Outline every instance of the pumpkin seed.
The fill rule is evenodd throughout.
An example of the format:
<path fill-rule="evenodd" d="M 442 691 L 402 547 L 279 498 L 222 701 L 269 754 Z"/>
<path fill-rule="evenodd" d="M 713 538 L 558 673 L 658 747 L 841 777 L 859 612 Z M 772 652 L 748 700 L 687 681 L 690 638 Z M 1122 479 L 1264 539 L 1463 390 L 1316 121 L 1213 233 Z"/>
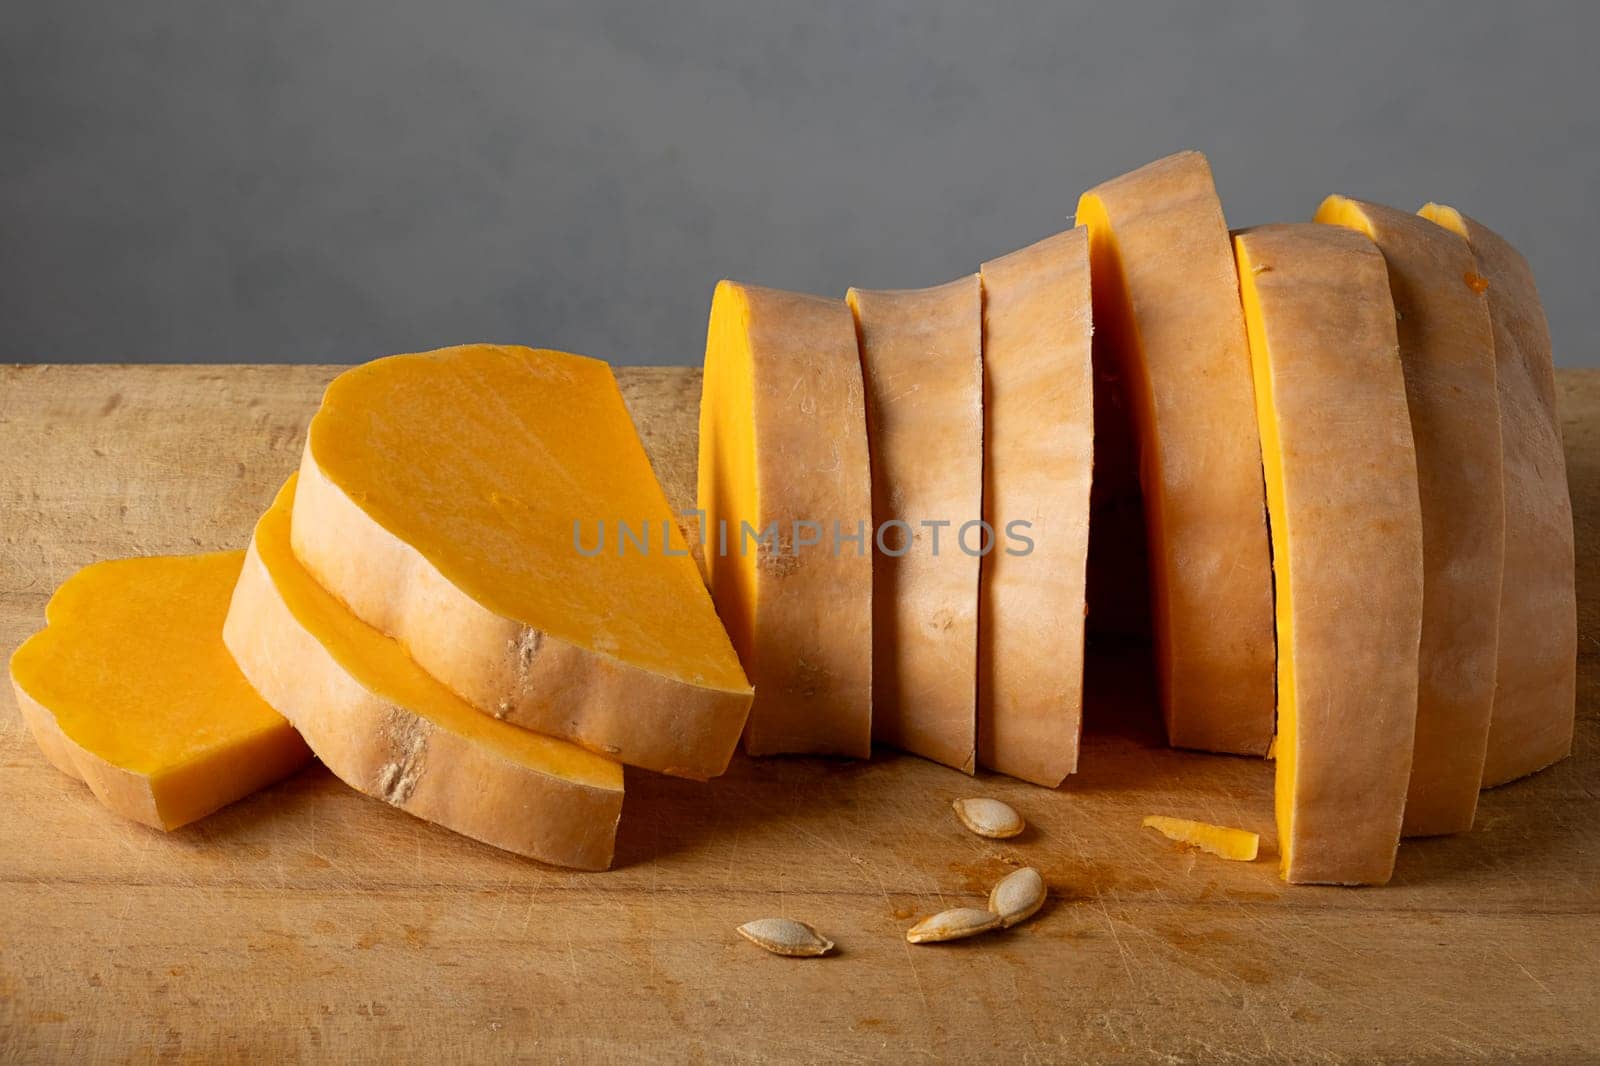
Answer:
<path fill-rule="evenodd" d="M 989 896 L 989 910 L 1000 917 L 1002 928 L 1010 928 L 1031 917 L 1042 907 L 1047 895 L 1045 883 L 1037 870 L 1030 867 L 1024 867 L 1009 874 L 995 885 Z"/>
<path fill-rule="evenodd" d="M 737 932 L 751 942 L 774 954 L 790 957 L 813 957 L 825 955 L 834 948 L 834 943 L 822 936 L 811 926 L 788 918 L 765 918 L 752 921 L 738 927 Z"/>
<path fill-rule="evenodd" d="M 1016 810 L 1004 802 L 987 798 L 965 798 L 954 801 L 953 806 L 958 818 L 967 829 L 980 836 L 993 839 L 1004 839 L 1018 836 L 1025 828 L 1025 822 Z"/>
<path fill-rule="evenodd" d="M 1000 927 L 1002 919 L 998 914 L 974 908 L 958 908 L 945 911 L 922 920 L 906 932 L 906 940 L 914 944 L 943 942 L 974 936 Z"/>

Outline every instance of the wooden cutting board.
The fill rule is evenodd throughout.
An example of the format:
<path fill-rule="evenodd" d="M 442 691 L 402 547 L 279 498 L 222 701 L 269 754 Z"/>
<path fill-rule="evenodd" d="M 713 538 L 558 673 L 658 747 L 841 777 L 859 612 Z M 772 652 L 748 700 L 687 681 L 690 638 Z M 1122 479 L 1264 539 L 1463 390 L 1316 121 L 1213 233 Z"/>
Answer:
<path fill-rule="evenodd" d="M 319 767 L 169 835 L 119 820 L 40 757 L 5 691 L 0 708 L 0 1058 L 67 1060 L 267 1056 L 474 1061 L 515 1054 L 553 1059 L 1160 1061 L 1559 1059 L 1600 1055 L 1600 738 L 1596 717 L 1596 524 L 1600 509 L 1600 372 L 1561 375 L 1579 547 L 1580 717 L 1575 755 L 1546 774 L 1486 794 L 1473 833 L 1405 844 L 1393 885 L 1377 890 L 1286 888 L 1275 875 L 1268 763 L 1169 751 L 1159 746 L 1147 671 L 1137 649 L 1098 653 L 1091 661 L 1090 730 L 1080 773 L 1056 793 L 983 774 L 978 779 L 887 751 L 868 763 L 737 758 L 728 776 L 704 785 L 630 772 L 616 870 L 595 876 L 557 871 L 480 846 L 349 791 Z M 103 557 L 243 546 L 255 517 L 297 462 L 304 427 L 334 367 L 0 367 L 0 648 L 7 652 L 41 624 L 45 598 L 74 569 Z M 618 374 L 670 496 L 692 500 L 698 373 L 692 369 L 631 369 Z M 1043 871 L 1052 895 L 1039 918 L 1006 934 L 960 944 L 912 948 L 901 937 L 916 915 L 981 900 L 992 882 L 1021 863 Z M 1155 811 L 1257 828 L 1267 840 L 1261 861 L 1241 865 L 1183 851 L 1138 824 Z M 781 913 L 813 923 L 840 944 L 835 958 L 789 961 L 762 953 L 733 933 L 741 921 Z M 1032 828 L 1016 841 L 984 842 L 958 827 L 949 803 L 971 793 L 999 796 L 1025 812 Z"/>

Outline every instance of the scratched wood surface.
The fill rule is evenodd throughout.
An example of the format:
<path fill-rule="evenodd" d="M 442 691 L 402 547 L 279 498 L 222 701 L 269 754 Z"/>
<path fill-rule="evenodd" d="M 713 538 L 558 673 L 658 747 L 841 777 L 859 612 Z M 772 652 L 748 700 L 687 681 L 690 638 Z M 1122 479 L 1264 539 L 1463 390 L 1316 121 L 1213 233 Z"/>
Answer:
<path fill-rule="evenodd" d="M 869 763 L 738 759 L 726 777 L 705 785 L 630 773 L 616 869 L 596 876 L 560 872 L 477 845 L 346 790 L 319 766 L 170 836 L 118 820 L 39 756 L 6 695 L 0 698 L 0 1058 L 75 1061 L 256 1057 L 474 1061 L 512 1055 L 568 1060 L 1212 1061 L 1547 1060 L 1600 1056 L 1600 790 L 1597 786 L 1596 523 L 1600 508 L 1600 374 L 1567 373 L 1561 379 L 1578 530 L 1582 652 L 1577 753 L 1552 771 L 1484 795 L 1477 829 L 1460 837 L 1407 843 L 1393 885 L 1371 890 L 1288 889 L 1274 875 L 1268 764 L 1167 751 L 1156 743 L 1146 671 L 1137 652 L 1106 652 L 1091 659 L 1090 731 L 1079 774 L 1057 793 L 884 753 Z M 75 568 L 107 556 L 236 547 L 297 458 L 303 430 L 331 367 L 0 367 L 0 651 L 39 627 L 47 594 Z M 1020 862 L 1041 868 L 1052 896 L 1038 919 L 1004 935 L 957 945 L 910 948 L 901 935 L 916 914 L 981 900 L 992 882 Z M 659 368 L 618 374 L 661 474 L 678 502 L 692 497 L 697 372 Z M 1188 815 L 1261 829 L 1270 843 L 1261 862 L 1237 865 L 1181 851 L 1137 824 L 1149 811 Z M 774 913 L 812 921 L 841 945 L 823 961 L 770 958 L 733 934 L 736 923 Z M 975 792 L 1007 798 L 1031 820 L 1027 835 L 998 845 L 965 834 L 948 810 L 952 798 Z"/>

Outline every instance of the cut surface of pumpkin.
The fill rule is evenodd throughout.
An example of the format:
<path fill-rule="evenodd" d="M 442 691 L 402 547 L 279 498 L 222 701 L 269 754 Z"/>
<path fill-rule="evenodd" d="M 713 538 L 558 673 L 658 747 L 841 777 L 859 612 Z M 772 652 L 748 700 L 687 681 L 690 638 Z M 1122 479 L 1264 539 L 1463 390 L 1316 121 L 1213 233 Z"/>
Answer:
<path fill-rule="evenodd" d="M 1264 754 L 1272 735 L 1274 654 L 1269 550 L 1248 354 L 1230 240 L 1208 163 L 1200 153 L 1184 151 L 1086 191 L 1078 203 L 1077 222 L 1089 229 L 1097 360 L 1118 367 L 1136 432 L 1147 538 L 1157 672 L 1168 739 L 1176 746 L 1221 752 Z"/>
<path fill-rule="evenodd" d="M 701 779 L 723 772 L 744 726 L 752 692 L 605 363 L 577 356 L 508 346 L 474 345 L 378 360 L 344 373 L 330 385 L 310 428 L 295 492 L 293 548 L 315 578 L 368 624 L 397 639 L 423 667 L 483 712 L 643 768 Z"/>
<path fill-rule="evenodd" d="M 196 555 L 132 558 L 96 563 L 74 574 L 54 593 L 46 609 L 47 627 L 22 644 L 12 656 L 10 670 L 19 708 L 41 750 L 58 769 L 85 782 L 102 804 L 128 818 L 165 831 L 185 825 L 291 774 L 310 759 L 310 753 L 291 725 L 259 697 L 237 668 L 222 641 L 222 625 L 244 553 L 231 551 Z"/>
<path fill-rule="evenodd" d="M 1429 203 L 1420 214 L 1467 239 L 1475 259 L 1477 276 L 1486 294 L 1494 336 L 1503 461 L 1505 521 L 1505 568 L 1502 578 L 1495 696 L 1487 741 L 1482 783 L 1487 788 L 1531 774 L 1565 757 L 1571 751 L 1575 719 L 1577 639 L 1574 526 L 1556 394 L 1550 335 L 1531 269 L 1521 254 L 1493 230 L 1445 205 Z"/>
<path fill-rule="evenodd" d="M 1414 214 L 1332 195 L 1318 208 L 1315 221 L 1352 228 L 1374 240 L 1386 261 L 1415 448 L 1423 535 L 1423 607 L 1414 749 L 1404 831 L 1409 836 L 1464 832 L 1472 827 L 1483 770 L 1495 687 L 1502 569 L 1505 555 L 1501 433 L 1492 325 L 1470 247 L 1462 237 Z"/>
<path fill-rule="evenodd" d="M 698 505 L 706 521 L 705 549 L 712 597 L 756 691 L 744 742 L 751 755 L 795 753 L 868 757 L 871 746 L 872 593 L 871 486 L 861 366 L 851 312 L 845 302 L 724 281 L 715 289 L 707 334 L 699 435 Z"/>
<path fill-rule="evenodd" d="M 1408 789 L 1418 686 L 1418 651 L 1423 605 L 1423 547 L 1414 450 L 1385 261 L 1370 239 L 1349 230 L 1307 223 L 1258 227 L 1236 235 L 1235 245 L 1253 369 L 1273 549 L 1278 660 L 1275 802 L 1281 875 L 1292 883 L 1378 884 L 1391 877 Z"/>

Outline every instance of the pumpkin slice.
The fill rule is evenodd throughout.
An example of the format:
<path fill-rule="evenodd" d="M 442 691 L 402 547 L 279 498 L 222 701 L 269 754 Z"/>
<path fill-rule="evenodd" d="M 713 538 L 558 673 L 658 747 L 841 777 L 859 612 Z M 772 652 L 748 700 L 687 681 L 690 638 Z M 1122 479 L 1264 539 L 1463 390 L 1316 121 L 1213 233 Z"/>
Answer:
<path fill-rule="evenodd" d="M 756 691 L 744 743 L 751 755 L 795 753 L 868 757 L 871 746 L 872 591 L 871 488 L 861 367 L 851 313 L 844 302 L 723 281 L 715 289 L 708 328 L 700 416 L 698 501 L 706 522 L 705 546 L 712 596 Z"/>
<path fill-rule="evenodd" d="M 1237 234 L 1235 244 L 1251 354 L 1273 548 L 1277 612 L 1278 678 L 1275 792 L 1281 873 L 1292 883 L 1379 884 L 1391 877 L 1410 776 L 1423 602 L 1423 545 L 1414 448 L 1385 261 L 1371 241 L 1357 232 L 1307 223 L 1264 226 Z"/>
<path fill-rule="evenodd" d="M 1092 316 L 1087 232 L 1079 227 L 982 265 L 983 315 L 985 517 L 999 541 L 982 560 L 980 588 L 978 725 L 979 765 L 1052 788 L 1076 769 L 1081 721 L 1089 504 L 1094 455 L 1094 396 L 1091 357 Z M 1027 542 L 1006 535 L 1009 528 Z"/>
<path fill-rule="evenodd" d="M 866 390 L 876 538 L 873 579 L 873 738 L 969 773 L 975 772 L 977 623 L 980 552 L 994 541 L 982 529 L 983 441 L 980 280 L 976 274 L 930 289 L 893 291 L 849 290 L 847 298 L 855 316 Z"/>
<path fill-rule="evenodd" d="M 101 803 L 125 817 L 165 831 L 185 825 L 291 774 L 310 759 L 310 753 L 291 725 L 256 694 L 234 663 L 222 641 L 222 626 L 245 553 L 231 551 L 196 555 L 123 559 L 94 564 L 74 574 L 53 595 L 46 608 L 47 627 L 24 642 L 11 657 L 10 670 L 19 708 L 43 754 L 61 771 L 85 782 Z"/>
<path fill-rule="evenodd" d="M 419 664 L 484 713 L 644 768 L 701 780 L 723 772 L 743 729 L 752 694 L 748 683 L 642 447 L 608 365 L 594 359 L 515 347 L 474 345 L 375 361 L 342 374 L 329 387 L 309 430 L 294 502 L 293 548 L 313 576 L 364 621 L 398 640 Z"/>
<path fill-rule="evenodd" d="M 395 641 L 357 619 L 315 581 L 294 556 L 290 542 L 293 477 L 257 524 L 222 634 L 246 678 L 269 703 L 289 718 L 324 764 L 349 786 L 429 821 L 506 850 L 554 864 L 585 869 L 608 868 L 624 795 L 621 765 L 575 746 L 484 716 L 420 668 Z"/>
<path fill-rule="evenodd" d="M 1414 752 L 1405 815 L 1405 835 L 1433 835 L 1466 831 L 1472 825 L 1482 777 L 1495 684 L 1504 542 L 1502 451 L 1493 330 L 1471 250 L 1463 238 L 1411 213 L 1332 195 L 1318 209 L 1315 221 L 1353 228 L 1374 240 L 1386 259 L 1416 455 L 1423 531 L 1424 591 Z"/>
<path fill-rule="evenodd" d="M 1086 191 L 1078 203 L 1077 219 L 1090 233 L 1097 362 L 1119 368 L 1138 442 L 1140 478 L 1147 532 L 1154 635 L 1161 704 L 1169 741 L 1176 746 L 1222 752 L 1264 754 L 1273 734 L 1274 666 L 1271 571 L 1248 353 L 1228 232 L 1207 160 L 1198 153 L 1184 151 Z"/>
<path fill-rule="evenodd" d="M 1570 754 L 1574 730 L 1577 641 L 1573 521 L 1556 395 L 1549 331 L 1530 268 L 1520 253 L 1495 232 L 1448 206 L 1429 203 L 1420 214 L 1468 240 L 1486 296 L 1494 337 L 1504 479 L 1505 561 L 1502 579 L 1495 693 L 1481 784 L 1489 788 L 1540 770 Z"/>

